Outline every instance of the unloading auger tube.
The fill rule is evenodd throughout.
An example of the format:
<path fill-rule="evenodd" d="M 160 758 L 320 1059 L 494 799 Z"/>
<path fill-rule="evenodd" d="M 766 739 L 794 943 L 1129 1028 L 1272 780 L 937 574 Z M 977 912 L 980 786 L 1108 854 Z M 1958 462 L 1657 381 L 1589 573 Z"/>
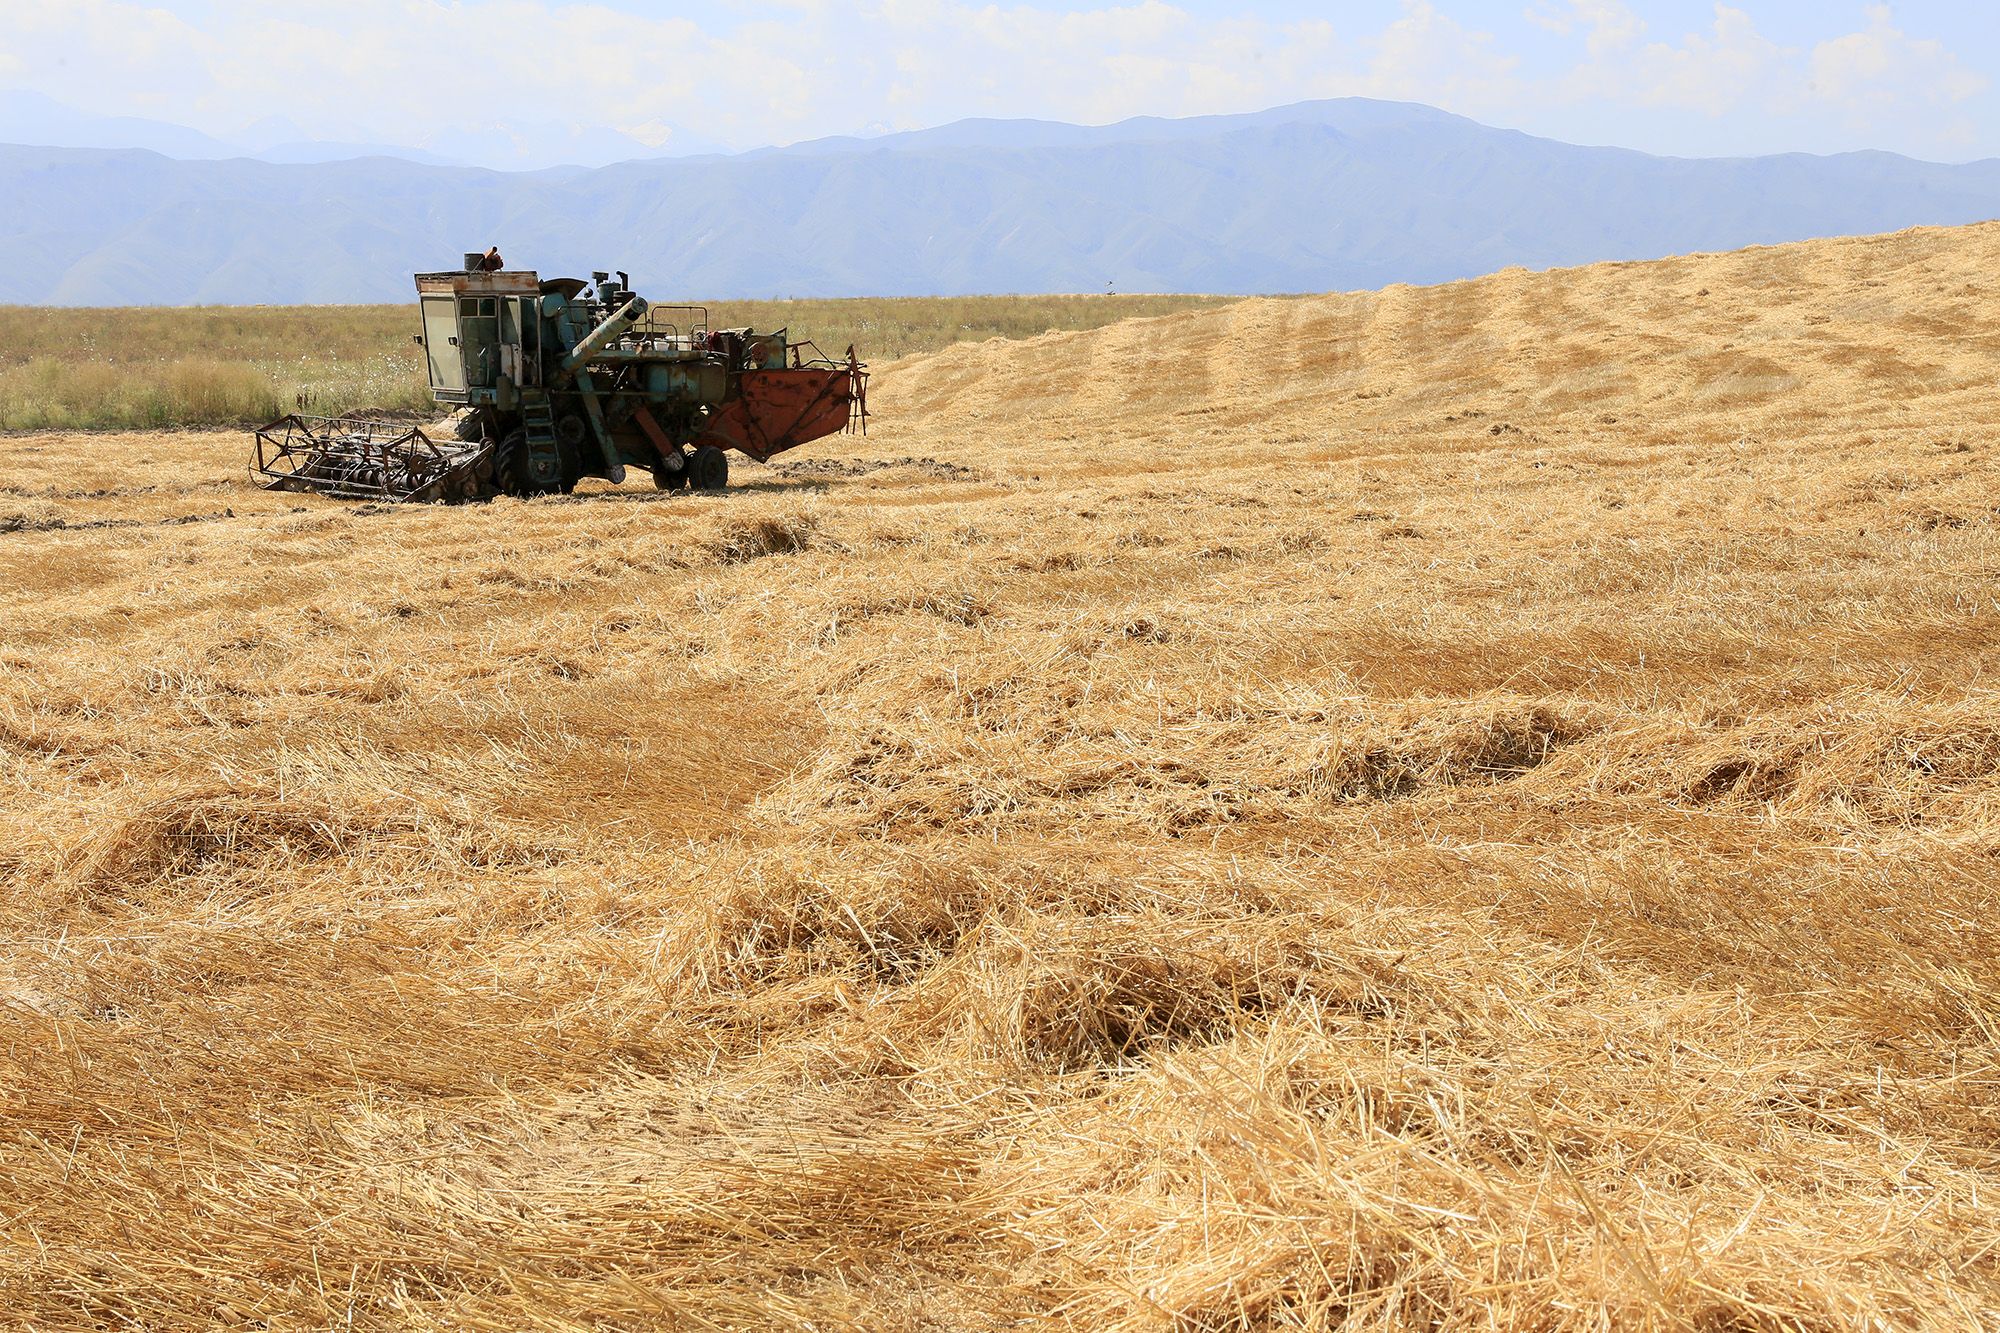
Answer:
<path fill-rule="evenodd" d="M 562 370 L 572 373 L 632 329 L 650 310 L 649 303 L 642 297 L 634 296 L 590 333 L 562 359 Z"/>
<path fill-rule="evenodd" d="M 809 342 L 792 343 L 784 330 L 711 329 L 704 306 L 657 306 L 629 289 L 627 274 L 596 272 L 589 283 L 569 278 L 542 279 L 533 271 L 483 268 L 484 255 L 469 254 L 464 269 L 416 275 L 423 352 L 433 399 L 457 416 L 447 428 L 393 428 L 351 420 L 286 417 L 259 431 L 251 469 L 268 486 L 357 498 L 442 502 L 571 491 L 585 476 L 620 484 L 629 468 L 646 469 L 659 489 L 721 489 L 727 482 L 730 449 L 760 460 L 844 430 L 865 430 L 867 369 L 850 346 L 844 359 L 829 359 Z"/>

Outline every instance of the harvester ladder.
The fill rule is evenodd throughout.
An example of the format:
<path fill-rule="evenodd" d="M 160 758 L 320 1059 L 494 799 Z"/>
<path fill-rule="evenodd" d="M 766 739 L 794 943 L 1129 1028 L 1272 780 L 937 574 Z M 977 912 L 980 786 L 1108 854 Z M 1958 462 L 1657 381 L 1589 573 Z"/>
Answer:
<path fill-rule="evenodd" d="M 556 440 L 552 408 L 546 400 L 523 402 L 522 407 L 523 425 L 528 442 L 535 452 L 553 451 Z"/>

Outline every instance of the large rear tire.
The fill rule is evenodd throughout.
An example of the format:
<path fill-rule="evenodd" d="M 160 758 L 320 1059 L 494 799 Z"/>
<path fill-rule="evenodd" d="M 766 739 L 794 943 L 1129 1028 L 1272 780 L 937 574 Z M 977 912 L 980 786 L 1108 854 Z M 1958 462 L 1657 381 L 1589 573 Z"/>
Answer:
<path fill-rule="evenodd" d="M 537 494 L 538 488 L 532 479 L 525 430 L 517 427 L 503 435 L 495 447 L 494 464 L 494 480 L 502 493 L 523 498 Z"/>
<path fill-rule="evenodd" d="M 480 410 L 476 409 L 467 413 L 454 424 L 454 434 L 460 442 L 474 443 L 483 439 L 487 432 L 487 424 L 486 414 Z"/>
<path fill-rule="evenodd" d="M 565 472 L 548 481 L 539 481 L 534 477 L 532 460 L 524 427 L 516 427 L 502 436 L 495 449 L 494 468 L 496 482 L 503 493 L 522 498 L 558 493 L 567 493 L 575 486 L 576 476 Z"/>
<path fill-rule="evenodd" d="M 701 445 L 695 449 L 689 458 L 686 471 L 689 485 L 697 491 L 715 491 L 724 489 L 728 482 L 729 463 L 726 451 L 714 445 Z"/>

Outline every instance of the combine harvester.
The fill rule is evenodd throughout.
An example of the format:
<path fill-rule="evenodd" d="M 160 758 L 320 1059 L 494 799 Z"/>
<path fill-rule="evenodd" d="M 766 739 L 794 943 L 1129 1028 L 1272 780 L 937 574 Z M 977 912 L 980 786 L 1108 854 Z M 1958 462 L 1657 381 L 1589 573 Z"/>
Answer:
<path fill-rule="evenodd" d="M 287 416 L 257 430 L 252 469 L 268 488 L 319 492 L 344 498 L 445 503 L 570 491 L 584 476 L 622 483 L 629 467 L 648 470 L 657 488 L 715 490 L 727 486 L 729 448 L 759 460 L 843 430 L 865 429 L 867 371 L 850 346 L 844 360 L 828 360 L 810 343 L 789 343 L 785 331 L 710 330 L 704 306 L 653 306 L 629 290 L 627 274 L 593 273 L 594 283 L 484 267 L 481 255 L 467 254 L 464 270 L 415 275 L 429 378 L 435 401 L 461 412 L 450 440 L 417 429 L 359 420 Z"/>

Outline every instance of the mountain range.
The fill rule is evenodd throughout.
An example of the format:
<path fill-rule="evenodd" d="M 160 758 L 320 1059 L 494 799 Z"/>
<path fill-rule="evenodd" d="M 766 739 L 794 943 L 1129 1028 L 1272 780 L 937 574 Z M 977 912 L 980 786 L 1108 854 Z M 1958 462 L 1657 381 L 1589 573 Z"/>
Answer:
<path fill-rule="evenodd" d="M 462 252 L 497 243 L 510 263 L 554 274 L 618 267 L 655 297 L 835 296 L 1077 291 L 1248 292 L 1321 291 L 1452 280 L 1515 265 L 1540 268 L 2000 218 L 2000 160 L 1942 166 L 1884 153 L 1683 160 L 1539 139 L 1417 105 L 1342 98 L 1238 116 L 1131 120 L 1107 127 L 983 119 L 874 139 L 832 138 L 784 148 L 510 173 L 381 155 L 291 162 L 100 147 L 0 146 L 0 302 L 60 305 L 408 301 L 412 271 L 451 267 Z M 292 155 L 311 159 L 341 146 L 304 145 Z"/>

